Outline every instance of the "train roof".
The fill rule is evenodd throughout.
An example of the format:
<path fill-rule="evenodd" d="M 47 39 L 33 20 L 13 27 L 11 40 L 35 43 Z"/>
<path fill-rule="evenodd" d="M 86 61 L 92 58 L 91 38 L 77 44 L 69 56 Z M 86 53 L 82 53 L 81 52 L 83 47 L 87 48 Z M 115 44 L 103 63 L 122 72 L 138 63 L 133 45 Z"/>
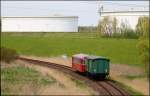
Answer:
<path fill-rule="evenodd" d="M 77 54 L 73 55 L 73 57 L 82 58 L 89 56 L 86 54 L 79 53 L 81 54 Z"/>
<path fill-rule="evenodd" d="M 101 56 L 90 55 L 85 58 L 89 59 L 93 59 L 91 60 L 99 59 L 110 60 L 108 58 Z"/>
<path fill-rule="evenodd" d="M 93 60 L 99 59 L 103 60 L 102 59 L 106 60 L 110 60 L 108 58 L 101 56 L 91 55 L 85 54 L 79 53 L 81 54 L 76 54 L 71 57 L 73 57 L 81 59 L 85 58 Z"/>

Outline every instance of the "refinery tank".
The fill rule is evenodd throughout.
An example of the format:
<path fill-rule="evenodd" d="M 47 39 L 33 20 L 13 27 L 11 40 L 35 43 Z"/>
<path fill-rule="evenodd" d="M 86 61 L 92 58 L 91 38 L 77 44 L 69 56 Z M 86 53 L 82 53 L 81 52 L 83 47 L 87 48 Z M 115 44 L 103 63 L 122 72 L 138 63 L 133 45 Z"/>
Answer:
<path fill-rule="evenodd" d="M 2 32 L 78 32 L 78 17 L 76 16 L 50 16 L 48 17 L 1 17 L 2 23 Z"/>

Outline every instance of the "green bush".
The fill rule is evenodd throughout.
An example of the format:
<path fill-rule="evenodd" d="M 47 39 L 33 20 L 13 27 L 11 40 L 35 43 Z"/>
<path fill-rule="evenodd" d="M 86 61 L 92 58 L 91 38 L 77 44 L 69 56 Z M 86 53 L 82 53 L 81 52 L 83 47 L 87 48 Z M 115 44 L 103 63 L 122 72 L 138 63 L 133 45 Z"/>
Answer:
<path fill-rule="evenodd" d="M 3 61 L 9 63 L 14 60 L 15 60 L 18 55 L 18 54 L 15 50 L 3 47 L 0 48 L 1 53 L 1 57 L 0 61 Z"/>
<path fill-rule="evenodd" d="M 101 37 L 108 38 L 114 38 L 127 39 L 138 39 L 139 37 L 139 35 L 132 30 L 129 29 L 129 31 L 121 33 L 112 33 L 111 37 L 110 35 L 105 35 Z"/>
<path fill-rule="evenodd" d="M 78 28 L 78 32 L 97 32 L 98 31 L 97 27 L 93 26 L 79 26 Z"/>

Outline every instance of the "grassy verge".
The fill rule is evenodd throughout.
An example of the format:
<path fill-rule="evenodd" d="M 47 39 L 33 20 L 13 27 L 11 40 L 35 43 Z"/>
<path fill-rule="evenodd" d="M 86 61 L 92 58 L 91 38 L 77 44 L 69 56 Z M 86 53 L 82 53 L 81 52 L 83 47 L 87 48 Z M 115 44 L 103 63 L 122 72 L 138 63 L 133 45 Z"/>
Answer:
<path fill-rule="evenodd" d="M 140 59 L 137 46 L 138 40 L 136 39 L 127 39 L 101 38 L 99 37 L 98 33 L 86 32 L 80 32 L 78 33 L 4 33 L 2 34 L 1 43 L 4 47 L 5 46 L 9 48 L 12 48 L 18 51 L 20 55 L 26 55 L 45 56 L 58 56 L 63 54 L 67 54 L 69 56 L 74 55 L 72 54 L 83 53 L 92 54 L 105 56 L 111 59 L 111 63 L 128 64 L 138 66 L 144 66 L 140 63 Z"/>
<path fill-rule="evenodd" d="M 135 75 L 128 75 L 124 76 L 121 76 L 130 80 L 142 78 L 146 78 L 146 76 L 144 75 L 137 75 L 139 76 Z"/>
<path fill-rule="evenodd" d="M 33 94 L 35 95 L 38 91 L 38 90 L 41 86 L 45 86 L 50 84 L 54 84 L 56 81 L 55 79 L 49 76 L 45 76 L 41 75 L 42 74 L 37 71 L 34 71 L 36 70 L 30 68 L 17 66 L 18 67 L 14 67 L 2 68 L 1 71 L 1 95 L 9 95 L 26 94 Z M 32 92 L 30 93 L 25 93 L 27 92 Z"/>
<path fill-rule="evenodd" d="M 72 78 L 71 79 L 74 83 L 75 81 L 76 87 L 80 87 L 81 89 L 85 89 L 89 91 L 90 91 L 90 96 L 95 96 L 97 95 L 93 92 L 95 91 L 88 90 L 90 89 L 86 86 L 88 85 L 86 85 L 82 82 L 76 79 Z"/>
<path fill-rule="evenodd" d="M 87 88 L 87 86 L 85 84 L 78 80 L 73 78 L 70 79 L 74 82 L 75 82 L 76 86 L 82 88 Z"/>

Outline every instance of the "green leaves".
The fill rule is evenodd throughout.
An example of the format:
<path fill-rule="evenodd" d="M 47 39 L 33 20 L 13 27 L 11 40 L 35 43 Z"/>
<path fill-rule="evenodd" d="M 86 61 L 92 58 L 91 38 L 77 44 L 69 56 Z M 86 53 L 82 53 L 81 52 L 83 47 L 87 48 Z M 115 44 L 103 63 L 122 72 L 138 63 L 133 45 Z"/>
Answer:
<path fill-rule="evenodd" d="M 140 17 L 138 21 L 138 23 L 136 27 L 136 32 L 140 34 L 140 35 L 145 37 L 148 38 L 149 38 L 149 24 L 150 20 L 149 17 Z"/>
<path fill-rule="evenodd" d="M 136 27 L 136 31 L 139 33 L 140 33 L 139 45 L 137 46 L 139 46 L 139 50 L 141 61 L 144 65 L 145 63 L 145 71 L 148 77 L 149 77 L 149 62 L 150 64 L 149 59 L 150 58 L 149 53 L 150 49 L 149 44 L 149 21 L 150 21 L 149 17 L 140 17 L 138 21 L 138 23 Z"/>

